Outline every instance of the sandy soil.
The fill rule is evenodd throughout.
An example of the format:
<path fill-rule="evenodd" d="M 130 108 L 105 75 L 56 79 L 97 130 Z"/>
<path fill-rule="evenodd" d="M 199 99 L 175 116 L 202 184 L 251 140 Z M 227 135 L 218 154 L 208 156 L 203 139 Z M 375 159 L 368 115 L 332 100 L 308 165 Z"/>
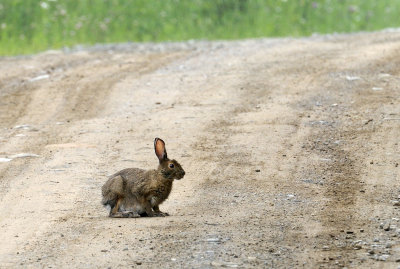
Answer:
<path fill-rule="evenodd" d="M 198 268 L 221 267 L 256 268 L 397 268 L 400 264 L 400 183 L 399 179 L 400 145 L 400 31 L 327 36 L 298 39 L 267 39 L 230 42 L 201 42 L 103 46 L 66 52 L 51 51 L 28 57 L 4 58 L 0 60 L 0 263 L 0 268 Z M 165 140 L 169 156 L 178 160 L 186 171 L 185 179 L 175 182 L 170 197 L 160 208 L 172 215 L 164 218 L 110 219 L 101 204 L 101 187 L 109 175 L 126 167 L 154 168 L 158 165 L 153 149 L 153 139 L 158 136 Z"/>

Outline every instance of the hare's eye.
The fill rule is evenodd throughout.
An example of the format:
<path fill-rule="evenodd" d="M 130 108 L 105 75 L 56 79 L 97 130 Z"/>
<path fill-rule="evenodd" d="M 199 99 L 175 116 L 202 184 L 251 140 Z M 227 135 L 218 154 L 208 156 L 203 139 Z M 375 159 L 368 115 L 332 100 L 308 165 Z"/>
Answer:
<path fill-rule="evenodd" d="M 174 168 L 174 164 L 172 163 L 170 163 L 169 166 L 169 168 Z"/>

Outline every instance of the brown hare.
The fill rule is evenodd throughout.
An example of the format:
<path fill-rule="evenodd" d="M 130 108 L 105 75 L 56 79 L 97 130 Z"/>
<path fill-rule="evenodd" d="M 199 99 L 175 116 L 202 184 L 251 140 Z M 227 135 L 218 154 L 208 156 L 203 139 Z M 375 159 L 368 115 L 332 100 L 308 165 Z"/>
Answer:
<path fill-rule="evenodd" d="M 172 189 L 172 184 L 174 179 L 182 179 L 186 173 L 177 161 L 168 159 L 164 141 L 156 137 L 154 143 L 155 153 L 159 160 L 158 168 L 154 170 L 145 170 L 137 168 L 128 168 L 120 171 L 111 176 L 108 180 L 102 187 L 102 204 L 111 207 L 109 217 L 119 217 L 162 216 L 168 216 L 168 213 L 160 212 L 159 205 L 167 199 Z"/>

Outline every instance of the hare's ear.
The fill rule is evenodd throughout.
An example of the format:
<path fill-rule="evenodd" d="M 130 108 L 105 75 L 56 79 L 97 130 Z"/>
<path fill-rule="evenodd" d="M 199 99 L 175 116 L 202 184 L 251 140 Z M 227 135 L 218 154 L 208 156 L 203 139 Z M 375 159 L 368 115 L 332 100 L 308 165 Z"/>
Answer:
<path fill-rule="evenodd" d="M 165 148 L 165 144 L 163 140 L 159 138 L 155 138 L 154 143 L 155 153 L 158 158 L 161 164 L 162 161 L 167 160 L 167 153 Z"/>

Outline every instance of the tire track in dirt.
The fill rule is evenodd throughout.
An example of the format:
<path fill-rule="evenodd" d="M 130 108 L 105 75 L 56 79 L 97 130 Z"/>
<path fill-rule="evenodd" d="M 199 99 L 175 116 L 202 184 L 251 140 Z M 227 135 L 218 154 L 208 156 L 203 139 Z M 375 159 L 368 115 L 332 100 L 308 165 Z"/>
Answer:
<path fill-rule="evenodd" d="M 377 72 L 394 75 L 398 73 L 392 68 L 385 68 L 380 57 L 382 55 L 373 54 L 359 62 L 345 65 L 338 70 L 332 70 L 330 82 L 324 90 L 330 94 L 314 97 L 314 102 L 318 102 L 320 106 L 329 107 L 318 116 L 321 120 L 311 122 L 318 126 L 304 145 L 304 148 L 318 155 L 323 162 L 319 162 L 319 168 L 315 170 L 317 176 L 325 187 L 324 194 L 327 199 L 320 216 L 323 228 L 315 239 L 321 249 L 316 253 L 323 258 L 318 263 L 320 267 L 364 266 L 369 267 L 375 263 L 367 256 L 368 244 L 374 245 L 376 238 L 371 238 L 370 232 L 376 233 L 377 220 L 371 220 L 371 213 L 375 210 L 367 211 L 361 209 L 365 207 L 365 200 L 368 196 L 366 190 L 373 179 L 366 178 L 365 167 L 366 161 L 364 157 L 370 154 L 382 157 L 382 152 L 380 146 L 369 144 L 365 141 L 372 141 L 380 132 L 377 125 L 382 123 L 380 119 L 368 118 L 375 114 L 368 112 L 391 102 L 390 98 L 380 98 L 378 94 L 370 90 L 374 87 L 378 87 L 383 82 Z M 344 75 L 361 77 L 355 82 L 344 82 Z M 362 54 L 362 50 L 371 51 L 370 44 L 364 42 L 365 47 L 358 47 L 358 53 Z M 397 50 L 389 46 L 385 54 L 396 55 Z M 393 208 L 388 207 L 383 211 L 390 212 Z M 349 58 L 345 53 L 339 58 Z M 372 190 L 373 195 L 377 195 L 377 190 Z M 392 91 L 387 93 L 395 98 Z M 384 212 L 375 212 L 378 216 Z M 354 52 L 349 50 L 350 55 Z M 386 142 L 382 141 L 381 146 Z"/>
<path fill-rule="evenodd" d="M 379 228 L 381 220 L 393 219 L 397 212 L 389 202 L 396 197 L 398 186 L 395 164 L 399 148 L 395 138 L 399 136 L 395 123 L 390 123 L 383 118 L 399 116 L 398 67 L 388 59 L 397 60 L 397 34 L 377 33 L 300 39 L 256 40 L 220 43 L 204 50 L 165 52 L 165 63 L 144 74 L 128 68 L 158 64 L 159 53 L 152 58 L 138 54 L 120 53 L 101 59 L 101 53 L 93 55 L 84 52 L 86 64 L 79 66 L 57 82 L 64 91 L 61 97 L 52 93 L 57 101 L 47 116 L 46 111 L 17 120 L 33 119 L 37 122 L 53 123 L 70 119 L 70 123 L 44 129 L 50 143 L 74 143 L 81 146 L 41 151 L 43 158 L 27 162 L 27 168 L 13 180 L 10 194 L 17 194 L 32 187 L 31 193 L 39 193 L 48 200 L 36 211 L 21 203 L 15 209 L 23 208 L 28 220 L 41 212 L 50 228 L 42 226 L 32 237 L 23 233 L 15 240 L 11 225 L 0 228 L 11 235 L 6 239 L 17 244 L 15 248 L 20 254 L 7 253 L 8 262 L 33 267 L 140 267 L 152 268 L 265 267 L 298 267 L 311 268 L 395 266 L 399 242 L 395 239 L 396 230 L 386 232 Z M 161 136 L 167 143 L 168 153 L 181 162 L 187 174 L 184 180 L 175 182 L 171 197 L 160 209 L 173 215 L 167 218 L 109 219 L 100 204 L 100 188 L 107 175 L 126 167 L 152 168 L 154 164 L 151 140 L 155 136 Z M 30 106 L 44 107 L 38 90 Z M 102 87 L 97 99 L 91 100 L 91 94 L 98 87 Z M 122 63 L 122 78 L 112 65 Z M 20 219 L 15 213 L 10 215 L 20 228 Z M 380 255 L 392 254 L 385 263 Z M 389 242 L 394 247 L 386 248 L 382 242 Z M 371 87 L 382 87 L 382 91 L 372 91 Z M 382 79 L 379 72 L 391 73 Z M 351 81 L 346 77 L 362 77 Z M 26 196 L 21 201 L 32 202 Z M 386 51 L 381 59 L 380 50 Z M 99 71 L 93 75 L 91 68 Z M 376 254 L 367 254 L 372 249 Z"/>

